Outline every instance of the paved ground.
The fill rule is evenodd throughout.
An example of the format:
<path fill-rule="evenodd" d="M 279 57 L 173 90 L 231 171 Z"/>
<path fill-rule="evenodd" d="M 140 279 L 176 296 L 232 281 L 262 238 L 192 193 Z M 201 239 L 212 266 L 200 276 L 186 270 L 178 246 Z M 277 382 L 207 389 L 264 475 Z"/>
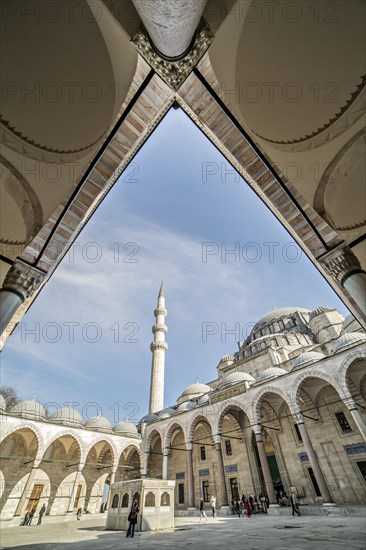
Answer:
<path fill-rule="evenodd" d="M 123 532 L 108 531 L 104 529 L 103 518 L 83 519 L 79 522 L 47 523 L 47 518 L 41 526 L 2 528 L 0 549 L 10 548 L 28 550 L 111 550 L 135 548 L 146 550 L 170 550 L 176 548 L 188 548 L 195 550 L 219 549 L 240 550 L 365 550 L 365 519 L 358 517 L 283 517 L 262 516 L 245 519 L 234 517 L 213 519 L 209 518 L 208 522 L 200 524 L 198 518 L 176 518 L 176 531 L 153 533 L 154 532 L 137 533 L 134 539 L 126 539 Z"/>

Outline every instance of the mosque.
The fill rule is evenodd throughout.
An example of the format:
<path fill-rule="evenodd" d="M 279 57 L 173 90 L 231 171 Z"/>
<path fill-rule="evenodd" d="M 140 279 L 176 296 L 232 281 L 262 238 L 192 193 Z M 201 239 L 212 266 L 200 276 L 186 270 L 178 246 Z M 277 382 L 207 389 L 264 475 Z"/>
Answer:
<path fill-rule="evenodd" d="M 40 293 L 96 209 L 171 107 L 182 109 L 268 207 L 347 306 L 352 315 L 344 320 L 337 311 L 321 306 L 312 311 L 294 307 L 274 310 L 259 320 L 246 340 L 219 361 L 215 378 L 206 384 L 192 384 L 181 393 L 174 407 L 164 409 L 165 333 L 165 301 L 163 288 L 159 295 L 154 334 L 149 413 L 137 426 L 127 421 L 112 427 L 107 419 L 98 416 L 85 422 L 75 409 L 61 409 L 50 414 L 36 401 L 24 401 L 8 411 L 0 400 L 2 426 L 1 519 L 12 522 L 41 500 L 47 502 L 48 516 L 65 516 L 80 506 L 90 513 L 99 512 L 105 484 L 140 476 L 175 480 L 175 510 L 196 508 L 198 499 L 215 493 L 222 510 L 235 495 L 265 493 L 274 508 L 278 491 L 295 487 L 302 504 L 321 503 L 325 508 L 364 502 L 366 462 L 365 431 L 366 227 L 365 166 L 365 3 L 355 0 L 331 2 L 244 0 L 89 0 L 40 2 L 36 0 L 4 0 L 1 4 L 2 73 L 0 123 L 1 146 L 0 165 L 1 202 L 0 263 L 0 347 L 4 346 L 19 322 Z M 205 164 L 202 178 L 209 177 L 216 167 Z M 126 503 L 121 494 L 112 503 Z"/>
<path fill-rule="evenodd" d="M 113 428 L 107 418 L 99 416 L 88 419 L 84 424 L 80 413 L 72 408 L 62 408 L 48 415 L 43 406 L 34 400 L 21 402 L 8 411 L 0 395 L 2 429 L 0 449 L 1 463 L 1 519 L 17 525 L 21 516 L 40 502 L 46 503 L 48 516 L 64 517 L 81 507 L 88 513 L 100 513 L 105 485 L 120 481 L 148 478 L 175 481 L 174 502 L 176 513 L 193 513 L 201 497 L 207 502 L 215 494 L 219 509 L 224 512 L 231 500 L 245 494 L 267 496 L 271 507 L 277 507 L 278 492 L 294 488 L 302 505 L 318 505 L 328 509 L 336 506 L 366 504 L 366 422 L 366 333 L 351 314 L 344 319 L 336 309 L 318 306 L 312 311 L 299 307 L 278 308 L 260 318 L 244 342 L 239 342 L 238 350 L 221 358 L 217 366 L 215 379 L 205 384 L 197 382 L 184 389 L 173 407 L 164 408 L 164 380 L 167 325 L 163 285 L 159 293 L 153 328 L 152 357 L 149 412 L 137 425 L 127 421 L 118 422 Z M 107 506 L 117 513 L 119 507 L 128 507 L 132 496 L 113 489 L 109 493 Z"/>

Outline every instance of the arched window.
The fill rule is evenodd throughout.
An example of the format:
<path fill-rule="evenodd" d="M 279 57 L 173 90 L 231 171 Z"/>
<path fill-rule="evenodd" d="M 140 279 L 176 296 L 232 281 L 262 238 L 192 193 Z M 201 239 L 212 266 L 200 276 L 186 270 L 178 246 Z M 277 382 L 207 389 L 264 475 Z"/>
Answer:
<path fill-rule="evenodd" d="M 160 505 L 163 506 L 170 506 L 170 496 L 168 492 L 163 492 L 161 496 L 161 500 Z"/>
<path fill-rule="evenodd" d="M 133 496 L 133 503 L 136 499 L 137 500 L 139 504 L 140 500 L 140 495 L 137 491 Z"/>
<path fill-rule="evenodd" d="M 124 493 L 122 499 L 121 508 L 128 508 L 129 502 L 129 495 L 126 493 Z"/>
<path fill-rule="evenodd" d="M 113 508 L 117 508 L 118 506 L 119 499 L 119 495 L 117 494 L 116 493 L 113 497 L 112 503 L 111 507 Z"/>
<path fill-rule="evenodd" d="M 155 507 L 155 494 L 152 492 L 148 492 L 145 497 L 145 506 L 151 506 Z"/>

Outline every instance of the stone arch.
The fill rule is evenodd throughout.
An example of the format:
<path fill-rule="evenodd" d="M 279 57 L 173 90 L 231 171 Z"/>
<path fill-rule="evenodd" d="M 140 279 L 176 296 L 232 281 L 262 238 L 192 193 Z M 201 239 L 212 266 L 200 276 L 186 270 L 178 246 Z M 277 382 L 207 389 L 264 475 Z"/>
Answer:
<path fill-rule="evenodd" d="M 214 435 L 213 427 L 211 422 L 206 416 L 201 413 L 197 413 L 192 419 L 191 424 L 188 430 L 188 440 L 189 442 L 193 440 L 194 439 L 194 435 L 197 425 L 201 422 L 204 424 L 208 425 L 211 431 L 211 434 Z"/>
<path fill-rule="evenodd" d="M 52 436 L 49 440 L 44 442 L 44 450 L 42 455 L 42 459 L 50 445 L 59 439 L 66 436 L 71 437 L 77 442 L 79 446 L 80 456 L 80 464 L 84 461 L 86 457 L 85 451 L 85 447 L 84 443 L 79 435 L 68 430 L 64 430 Z"/>
<path fill-rule="evenodd" d="M 350 397 L 350 393 L 347 382 L 347 374 L 349 369 L 352 364 L 358 360 L 362 359 L 366 359 L 366 354 L 364 350 L 359 350 L 359 349 L 351 352 L 343 362 L 338 372 L 338 382 L 342 392 L 346 397 Z"/>
<path fill-rule="evenodd" d="M 40 429 L 36 426 L 27 422 L 25 422 L 20 425 L 15 426 L 6 432 L 3 432 L 0 437 L 0 444 L 10 435 L 18 431 L 28 429 L 33 432 L 37 440 L 37 452 L 36 457 L 41 458 L 44 448 L 44 441 Z"/>
<path fill-rule="evenodd" d="M 163 444 L 164 437 L 163 434 L 159 429 L 154 427 L 149 433 L 149 434 L 146 439 L 145 444 L 145 452 L 149 452 L 152 440 L 154 437 L 154 436 L 158 435 L 160 438 L 162 446 Z"/>
<path fill-rule="evenodd" d="M 342 399 L 346 397 L 338 383 L 337 379 L 325 372 L 318 370 L 313 370 L 302 373 L 294 380 L 292 387 L 290 391 L 291 400 L 296 413 L 296 408 L 300 408 L 300 404 L 298 402 L 298 394 L 300 387 L 305 380 L 309 378 L 317 378 L 330 385 L 333 386 Z"/>
<path fill-rule="evenodd" d="M 266 386 L 257 392 L 253 400 L 252 405 L 252 416 L 254 423 L 260 423 L 260 411 L 261 401 L 265 394 L 272 393 L 277 395 L 282 398 L 289 408 L 292 414 L 296 413 L 295 412 L 294 402 L 288 393 L 275 386 Z"/>
<path fill-rule="evenodd" d="M 238 411 L 243 413 L 250 423 L 251 423 L 250 415 L 250 411 L 241 403 L 235 400 L 227 401 L 221 406 L 217 416 L 217 421 L 214 427 L 215 429 L 215 433 L 220 434 L 222 430 L 222 426 L 224 419 L 225 415 L 228 415 L 230 410 Z M 232 415 L 233 423 L 237 426 L 240 431 L 242 430 L 238 420 Z"/>
<path fill-rule="evenodd" d="M 133 452 L 137 452 L 139 456 L 141 466 L 143 463 L 143 454 L 141 450 L 140 446 L 134 443 L 128 443 L 122 450 L 119 455 L 118 458 L 118 462 L 126 452 L 127 450 L 127 454 L 125 455 L 125 459 L 128 460 Z"/>
<path fill-rule="evenodd" d="M 106 437 L 104 433 L 100 438 L 93 440 L 93 442 L 88 445 L 85 450 L 85 458 L 86 460 L 88 454 L 93 447 L 99 443 L 100 443 L 104 442 L 110 446 L 112 453 L 112 462 L 115 466 L 116 457 L 117 459 L 118 454 L 116 446 L 112 440 L 107 436 Z"/>
<path fill-rule="evenodd" d="M 169 448 L 171 443 L 171 439 L 173 434 L 176 429 L 180 429 L 182 432 L 185 439 L 186 439 L 186 435 L 185 430 L 183 426 L 179 421 L 173 420 L 169 425 L 167 428 L 165 435 L 164 442 L 164 448 Z"/>

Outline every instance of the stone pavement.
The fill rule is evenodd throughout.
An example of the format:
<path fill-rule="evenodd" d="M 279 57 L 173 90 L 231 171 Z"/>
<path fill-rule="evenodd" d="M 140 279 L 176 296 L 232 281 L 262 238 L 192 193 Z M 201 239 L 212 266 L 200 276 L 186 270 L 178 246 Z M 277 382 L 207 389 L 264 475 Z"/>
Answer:
<path fill-rule="evenodd" d="M 116 550 L 133 548 L 147 550 L 170 550 L 176 548 L 189 548 L 193 550 L 223 549 L 240 550 L 365 550 L 365 518 L 357 517 L 274 517 L 261 515 L 245 519 L 234 517 L 209 519 L 207 523 L 200 524 L 198 518 L 176 518 L 176 530 L 167 532 L 151 532 L 137 533 L 134 539 L 126 539 L 124 532 L 108 531 L 104 529 L 104 517 L 84 518 L 80 521 L 48 523 L 46 518 L 41 526 L 2 528 L 1 534 L 0 550 L 9 548 L 28 550 Z"/>

